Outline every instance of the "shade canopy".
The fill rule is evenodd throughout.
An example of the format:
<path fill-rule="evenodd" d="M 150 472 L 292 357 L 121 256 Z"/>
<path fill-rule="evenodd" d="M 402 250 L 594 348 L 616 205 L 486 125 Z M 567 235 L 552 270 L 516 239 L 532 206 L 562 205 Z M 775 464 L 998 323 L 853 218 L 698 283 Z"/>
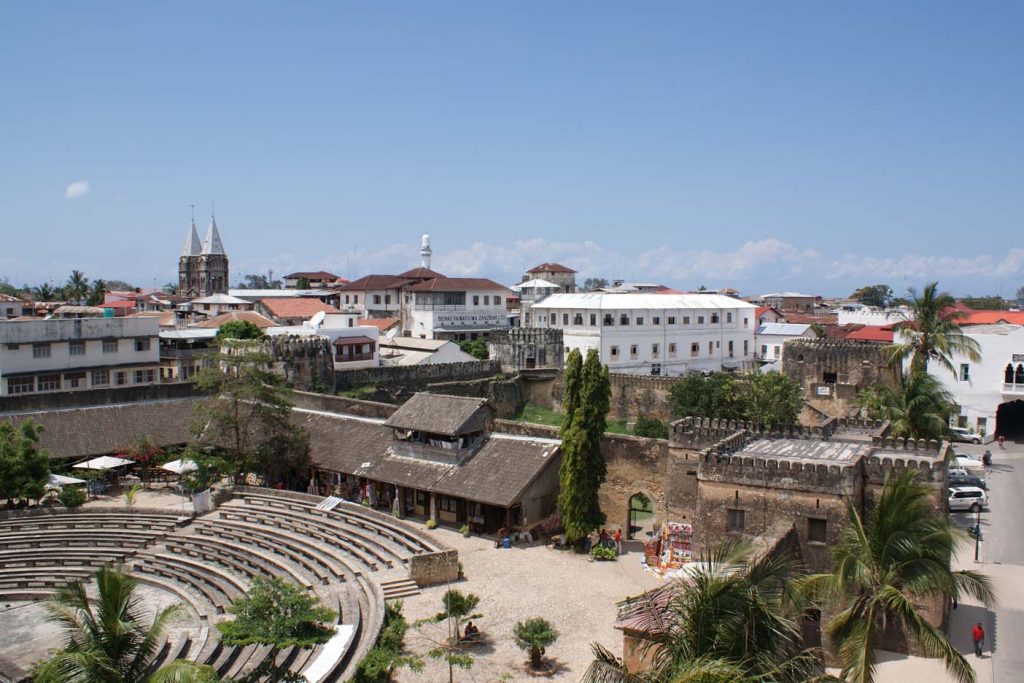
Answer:
<path fill-rule="evenodd" d="M 100 470 L 107 470 L 135 463 L 135 461 L 111 456 L 101 456 L 96 458 L 73 465 L 73 468 L 79 469 Z"/>
<path fill-rule="evenodd" d="M 85 484 L 87 480 L 55 474 L 50 474 L 48 479 L 47 486 L 58 487 L 66 485 Z"/>
<path fill-rule="evenodd" d="M 196 471 L 198 468 L 197 464 L 192 460 L 188 459 L 178 459 L 161 465 L 162 469 L 178 474 L 183 474 Z"/>

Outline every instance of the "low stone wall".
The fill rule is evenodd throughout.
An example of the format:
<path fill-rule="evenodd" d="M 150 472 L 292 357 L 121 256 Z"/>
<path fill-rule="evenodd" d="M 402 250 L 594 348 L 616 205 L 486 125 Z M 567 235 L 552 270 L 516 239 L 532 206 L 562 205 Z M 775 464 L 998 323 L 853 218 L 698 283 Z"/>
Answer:
<path fill-rule="evenodd" d="M 397 410 L 398 406 L 381 402 L 361 400 L 339 396 L 301 391 L 293 391 L 291 398 L 294 407 L 311 410 L 316 410 L 366 417 L 387 419 Z"/>
<path fill-rule="evenodd" d="M 126 506 L 122 507 L 81 507 L 73 509 L 68 509 L 61 505 L 49 505 L 30 508 L 7 510 L 0 510 L 0 520 L 7 520 L 20 518 L 98 513 L 107 514 L 119 514 L 124 516 L 139 515 L 158 515 L 183 521 L 193 516 L 193 513 L 187 511 L 171 510 L 163 508 L 134 507 L 130 509 Z"/>
<path fill-rule="evenodd" d="M 335 372 L 335 388 L 340 391 L 365 386 L 373 386 L 390 389 L 401 387 L 412 393 L 423 389 L 429 384 L 433 383 L 480 379 L 495 376 L 501 372 L 501 365 L 496 361 L 472 361 L 474 362 L 433 364 L 410 366 L 386 366 L 356 370 L 339 371 Z"/>
<path fill-rule="evenodd" d="M 54 410 L 150 401 L 179 399 L 204 395 L 193 382 L 181 383 L 159 384 L 118 388 L 89 389 L 74 391 L 8 396 L 0 397 L 0 412 L 7 413 Z"/>
<path fill-rule="evenodd" d="M 416 555 L 409 558 L 409 575 L 411 580 L 421 587 L 443 584 L 459 580 L 458 554 L 454 548 L 441 551 Z"/>

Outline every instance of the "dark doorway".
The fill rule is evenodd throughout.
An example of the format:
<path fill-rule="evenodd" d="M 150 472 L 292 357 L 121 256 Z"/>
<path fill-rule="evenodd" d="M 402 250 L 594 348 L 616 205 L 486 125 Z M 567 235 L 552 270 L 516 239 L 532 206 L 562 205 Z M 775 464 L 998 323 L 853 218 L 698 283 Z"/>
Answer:
<path fill-rule="evenodd" d="M 1024 439 L 1024 400 L 1016 400 L 1001 404 L 998 408 L 996 418 L 996 435 L 1005 437 L 1006 439 L 1016 441 Z"/>
<path fill-rule="evenodd" d="M 651 523 L 654 513 L 653 501 L 648 496 L 641 492 L 637 492 L 630 496 L 628 503 L 628 521 L 627 540 L 631 540 L 635 537 L 635 533 L 640 531 Z"/>

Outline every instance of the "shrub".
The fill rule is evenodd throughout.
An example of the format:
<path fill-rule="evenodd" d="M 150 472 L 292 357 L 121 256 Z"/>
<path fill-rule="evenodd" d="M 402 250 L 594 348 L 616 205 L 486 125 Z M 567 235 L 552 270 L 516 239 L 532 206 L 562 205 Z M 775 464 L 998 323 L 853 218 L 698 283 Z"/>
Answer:
<path fill-rule="evenodd" d="M 426 528 L 429 529 L 436 529 L 438 525 L 437 522 L 433 519 L 428 519 L 426 523 Z"/>
<path fill-rule="evenodd" d="M 618 559 L 618 555 L 615 548 L 608 548 L 599 545 L 592 547 L 590 554 L 593 559 L 600 561 L 614 561 Z"/>
<path fill-rule="evenodd" d="M 79 507 L 84 504 L 86 498 L 85 494 L 79 486 L 64 486 L 60 491 L 58 495 L 58 499 L 62 505 L 69 509 L 74 509 Z"/>
<path fill-rule="evenodd" d="M 406 664 L 416 669 L 416 660 L 405 661 L 400 655 L 408 625 L 402 613 L 402 601 L 386 602 L 384 624 L 376 645 L 371 649 L 360 663 L 354 676 L 351 680 L 355 683 L 384 683 L 391 680 L 391 673 L 395 667 Z"/>
<path fill-rule="evenodd" d="M 460 532 L 463 536 L 468 538 L 471 534 L 470 528 L 468 524 L 465 524 L 460 527 Z"/>
<path fill-rule="evenodd" d="M 657 419 L 646 417 L 641 417 L 636 420 L 633 432 L 635 436 L 662 439 L 669 439 L 669 426 L 664 422 Z"/>

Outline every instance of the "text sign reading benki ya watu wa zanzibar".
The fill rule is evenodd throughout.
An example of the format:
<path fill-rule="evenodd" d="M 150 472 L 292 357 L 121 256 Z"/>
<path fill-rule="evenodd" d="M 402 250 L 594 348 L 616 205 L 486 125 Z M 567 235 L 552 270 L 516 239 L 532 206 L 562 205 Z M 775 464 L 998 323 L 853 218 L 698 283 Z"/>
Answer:
<path fill-rule="evenodd" d="M 484 326 L 482 325 L 495 326 L 500 325 L 504 322 L 502 314 L 488 313 L 463 313 L 459 314 L 439 314 L 436 319 L 436 324 L 440 326 Z"/>

